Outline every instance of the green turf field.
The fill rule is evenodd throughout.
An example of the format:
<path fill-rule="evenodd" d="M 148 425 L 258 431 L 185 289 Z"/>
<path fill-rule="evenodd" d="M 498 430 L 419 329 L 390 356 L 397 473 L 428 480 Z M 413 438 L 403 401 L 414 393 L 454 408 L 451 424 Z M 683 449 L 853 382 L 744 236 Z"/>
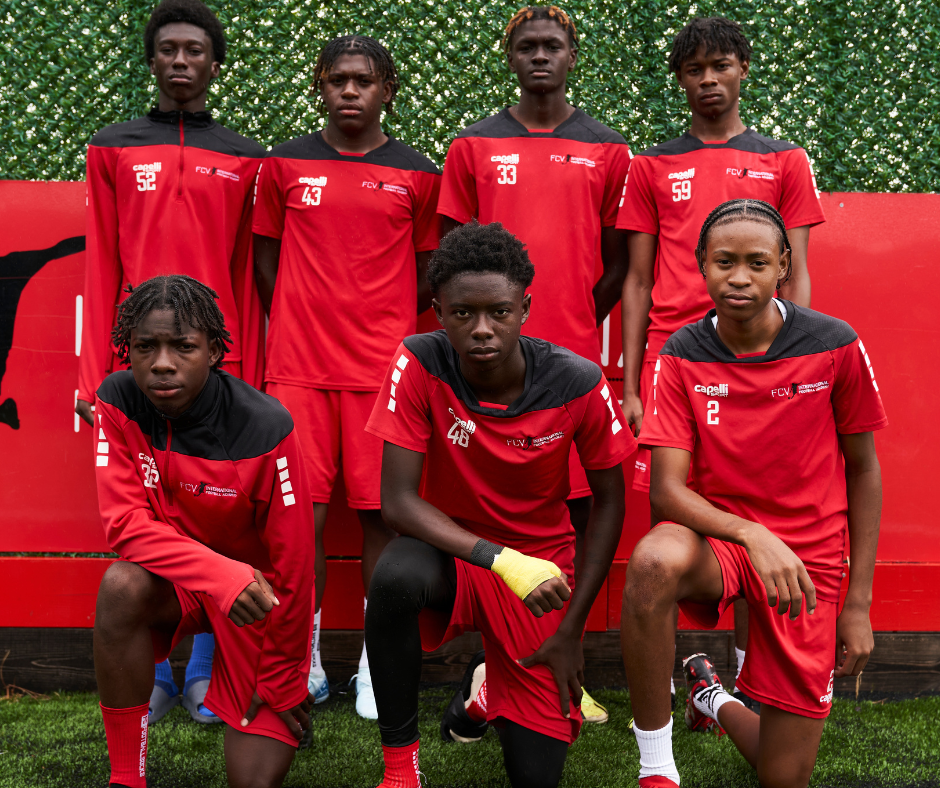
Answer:
<path fill-rule="evenodd" d="M 891 702 L 837 700 L 826 727 L 812 786 L 940 786 L 940 696 Z M 64 694 L 45 700 L 0 700 L 0 788 L 25 788 L 29 786 L 101 788 L 107 785 L 108 769 L 103 728 L 95 694 Z M 356 716 L 353 695 L 336 695 L 315 710 L 313 747 L 299 754 L 284 786 L 350 786 L 374 788 L 381 779 L 382 765 L 377 726 Z M 151 788 L 223 788 L 222 727 L 193 724 L 179 707 L 151 730 L 148 770 Z M 432 788 L 448 786 L 507 786 L 497 739 L 493 730 L 477 745 L 442 744 L 438 731 L 439 718 L 453 691 L 451 686 L 432 686 L 421 693 L 421 768 Z M 587 726 L 568 756 L 562 787 L 636 786 L 638 750 L 627 725 L 630 714 L 626 694 L 620 690 L 596 691 L 595 698 L 609 708 L 612 720 L 603 726 Z M 757 786 L 757 779 L 726 737 L 688 733 L 679 719 L 676 727 L 675 749 L 683 786 L 702 788 L 726 786 Z"/>

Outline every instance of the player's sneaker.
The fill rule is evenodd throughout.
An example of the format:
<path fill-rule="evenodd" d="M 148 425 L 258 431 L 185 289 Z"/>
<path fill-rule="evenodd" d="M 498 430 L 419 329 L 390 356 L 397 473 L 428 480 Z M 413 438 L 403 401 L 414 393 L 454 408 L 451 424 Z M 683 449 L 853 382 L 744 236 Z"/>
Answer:
<path fill-rule="evenodd" d="M 735 687 L 735 688 L 732 694 L 734 698 L 741 702 L 744 706 L 759 715 L 760 715 L 761 703 L 751 698 Z"/>
<path fill-rule="evenodd" d="M 307 687 L 309 695 L 312 696 L 314 704 L 320 704 L 328 700 L 330 693 L 329 683 L 327 678 L 325 672 L 321 671 L 314 673 L 312 669 L 308 675 Z"/>
<path fill-rule="evenodd" d="M 594 700 L 582 686 L 582 700 L 580 706 L 583 722 L 588 723 L 603 724 L 607 722 L 609 718 L 609 714 L 606 708 L 601 705 Z"/>
<path fill-rule="evenodd" d="M 360 668 L 359 673 L 352 677 L 355 681 L 355 685 L 357 697 L 356 702 L 356 710 L 359 715 L 365 719 L 378 720 L 378 715 L 374 692 L 372 685 L 370 668 Z"/>
<path fill-rule="evenodd" d="M 222 723 L 222 719 L 204 705 L 206 695 L 210 683 L 207 678 L 193 683 L 182 697 L 180 702 L 189 713 L 193 720 L 202 724 Z"/>
<path fill-rule="evenodd" d="M 717 722 L 699 710 L 694 702 L 695 695 L 700 692 L 706 692 L 725 691 L 709 657 L 705 654 L 699 653 L 690 656 L 683 660 L 683 669 L 688 690 L 688 696 L 686 701 L 685 720 L 687 728 L 691 731 L 699 730 L 705 732 L 716 730 L 721 734 L 725 732 Z"/>
<path fill-rule="evenodd" d="M 442 741 L 468 743 L 478 741 L 484 736 L 488 728 L 488 723 L 484 720 L 480 722 L 471 719 L 467 712 L 466 706 L 478 693 L 485 680 L 485 651 L 480 651 L 470 660 L 459 688 L 454 695 L 442 718 L 440 726 Z"/>
<path fill-rule="evenodd" d="M 180 703 L 180 693 L 170 696 L 162 687 L 155 685 L 150 696 L 148 725 L 152 725 L 159 721 L 168 712 Z"/>

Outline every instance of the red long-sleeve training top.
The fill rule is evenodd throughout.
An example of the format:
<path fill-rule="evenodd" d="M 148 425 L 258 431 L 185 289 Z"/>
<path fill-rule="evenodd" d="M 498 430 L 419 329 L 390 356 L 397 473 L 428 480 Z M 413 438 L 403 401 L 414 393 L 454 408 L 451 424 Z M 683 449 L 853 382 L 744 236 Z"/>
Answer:
<path fill-rule="evenodd" d="M 299 447 L 291 416 L 280 403 L 228 373 L 213 371 L 195 403 L 177 420 L 163 417 L 141 391 L 129 370 L 111 374 L 97 390 L 96 473 L 100 514 L 110 547 L 122 557 L 190 591 L 207 593 L 226 614 L 238 596 L 253 580 L 253 568 L 262 571 L 280 602 L 257 626 L 264 627 L 264 642 L 257 670 L 257 692 L 274 711 L 287 710 L 306 698 L 314 580 L 314 528 Z"/>
<path fill-rule="evenodd" d="M 154 108 L 146 117 L 106 127 L 93 136 L 87 151 L 86 265 L 79 372 L 78 398 L 93 403 L 96 389 L 110 372 L 118 368 L 109 336 L 116 317 L 116 305 L 127 296 L 123 291 L 128 283 L 135 286 L 156 275 L 179 274 L 189 275 L 215 290 L 232 339 L 226 361 L 240 365 L 240 377 L 260 388 L 263 375 L 264 313 L 255 288 L 251 255 L 251 215 L 255 178 L 264 154 L 263 146 L 216 123 L 208 112 L 162 112 Z"/>

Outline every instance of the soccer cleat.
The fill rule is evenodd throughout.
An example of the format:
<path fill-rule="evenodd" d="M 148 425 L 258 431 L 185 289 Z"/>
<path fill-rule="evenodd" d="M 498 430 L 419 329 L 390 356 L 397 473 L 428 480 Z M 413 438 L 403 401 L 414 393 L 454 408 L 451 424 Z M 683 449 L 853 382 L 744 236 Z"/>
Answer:
<path fill-rule="evenodd" d="M 356 710 L 359 715 L 365 719 L 378 720 L 378 715 L 374 692 L 372 685 L 370 669 L 366 668 L 360 668 L 359 673 L 354 676 L 357 697 L 356 702 Z"/>
<path fill-rule="evenodd" d="M 441 720 L 440 728 L 442 740 L 446 742 L 470 743 L 480 740 L 486 733 L 489 724 L 485 721 L 479 722 L 472 720 L 467 712 L 467 706 L 476 696 L 485 680 L 485 652 L 481 651 L 474 656 L 468 665 L 459 687 L 452 699 Z"/>
<path fill-rule="evenodd" d="M 705 732 L 717 730 L 721 736 L 725 732 L 718 723 L 698 709 L 693 701 L 696 694 L 714 687 L 723 692 L 723 687 L 710 659 L 706 654 L 699 653 L 690 656 L 683 660 L 683 669 L 688 690 L 688 695 L 686 700 L 685 721 L 687 728 L 691 731 L 699 730 Z"/>
<path fill-rule="evenodd" d="M 321 704 L 330 698 L 330 689 L 328 680 L 325 673 L 321 671 L 316 674 L 311 670 L 308 676 L 307 686 L 309 695 L 312 696 L 314 704 Z"/>
<path fill-rule="evenodd" d="M 678 784 L 669 778 L 661 775 L 650 775 L 652 776 L 642 777 L 638 779 L 639 788 L 679 788 Z"/>
<path fill-rule="evenodd" d="M 751 698 L 741 691 L 735 688 L 732 694 L 734 698 L 741 702 L 745 707 L 759 715 L 760 715 L 761 703 Z"/>
<path fill-rule="evenodd" d="M 209 683 L 207 678 L 193 683 L 182 697 L 181 702 L 195 722 L 202 724 L 222 723 L 222 720 L 204 705 Z"/>
<path fill-rule="evenodd" d="M 150 696 L 148 725 L 153 725 L 165 716 L 169 711 L 180 703 L 181 697 L 179 693 L 171 697 L 161 686 L 155 685 Z"/>
<path fill-rule="evenodd" d="M 609 714 L 606 708 L 601 705 L 594 700 L 582 686 L 582 700 L 580 706 L 583 722 L 588 723 L 603 724 L 607 722 L 609 718 Z"/>

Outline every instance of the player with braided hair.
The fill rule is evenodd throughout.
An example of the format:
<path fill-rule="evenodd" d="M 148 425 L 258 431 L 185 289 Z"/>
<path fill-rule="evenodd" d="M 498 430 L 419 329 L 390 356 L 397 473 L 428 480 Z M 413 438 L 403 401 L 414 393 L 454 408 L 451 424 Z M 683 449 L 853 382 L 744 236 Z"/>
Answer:
<path fill-rule="evenodd" d="M 389 50 L 372 37 L 351 34 L 328 42 L 318 57 L 312 80 L 328 119 L 324 128 L 272 148 L 258 176 L 254 223 L 257 284 L 270 321 L 267 349 L 266 390 L 286 405 L 296 419 L 309 470 L 317 538 L 316 611 L 309 689 L 319 703 L 329 698 L 329 685 L 320 661 L 319 637 L 320 607 L 328 576 L 323 540 L 328 506 L 341 465 L 349 508 L 356 510 L 363 534 L 361 576 L 366 590 L 377 558 L 393 534 L 383 523 L 380 512 L 381 441 L 364 431 L 389 358 L 401 340 L 416 330 L 417 316 L 431 305 L 425 276 L 429 257 L 438 242 L 437 201 L 440 179 L 437 167 L 426 157 L 382 131 L 382 111 L 391 112 L 400 81 Z M 357 710 L 363 717 L 376 718 L 367 651 L 364 644 L 356 677 Z M 366 304 L 373 320 L 359 319 Z"/>
<path fill-rule="evenodd" d="M 793 254 L 783 216 L 767 202 L 738 198 L 715 207 L 702 225 L 695 254 L 714 306 L 702 319 L 675 332 L 661 349 L 639 441 L 652 451 L 651 503 L 663 520 L 639 542 L 629 561 L 623 597 L 621 638 L 640 754 L 640 787 L 665 788 L 680 783 L 672 753 L 672 723 L 667 685 L 675 651 L 674 605 L 702 627 L 713 628 L 732 601 L 742 599 L 749 609 L 749 654 L 736 683 L 762 706 L 760 716 L 725 691 L 707 654 L 693 654 L 683 661 L 689 693 L 684 718 L 690 730 L 724 729 L 756 772 L 761 786 L 804 788 L 811 778 L 825 718 L 830 713 L 834 679 L 860 674 L 874 645 L 869 614 L 881 502 L 881 477 L 872 431 L 888 426 L 868 352 L 850 325 L 776 296 L 789 275 Z M 840 613 L 839 604 L 847 531 L 851 550 L 849 591 Z M 695 489 L 686 486 L 690 467 L 694 470 Z"/>
<path fill-rule="evenodd" d="M 695 267 L 694 245 L 703 221 L 714 207 L 730 199 L 748 197 L 766 201 L 781 213 L 793 248 L 791 258 L 792 274 L 781 294 L 802 306 L 810 306 L 810 283 L 807 256 L 810 227 L 825 220 L 807 153 L 792 143 L 765 137 L 745 125 L 740 116 L 741 83 L 750 77 L 751 47 L 738 23 L 722 17 L 694 18 L 673 41 L 668 65 L 686 96 L 691 115 L 690 129 L 682 137 L 651 147 L 633 160 L 616 226 L 625 231 L 630 250 L 630 268 L 622 290 L 624 412 L 636 432 L 640 431 L 659 351 L 670 335 L 684 325 L 699 320 L 712 305 Z M 629 510 L 630 527 L 645 527 L 650 473 L 650 456 L 643 448 L 636 459 L 633 489 L 645 495 L 633 497 L 637 505 Z M 736 607 L 736 649 L 739 665 L 743 664 L 747 634 L 747 612 L 743 602 Z"/>
<path fill-rule="evenodd" d="M 502 41 L 509 70 L 518 78 L 520 102 L 463 129 L 448 149 L 438 211 L 442 217 L 442 233 L 475 217 L 481 223 L 499 222 L 524 242 L 538 273 L 530 293 L 537 306 L 523 333 L 555 343 L 599 364 L 602 358 L 598 329 L 619 299 L 628 266 L 625 238 L 613 227 L 632 153 L 621 135 L 567 102 L 567 77 L 576 67 L 580 39 L 572 17 L 555 5 L 523 6 L 509 21 Z M 569 508 L 580 546 L 591 508 L 590 488 L 575 448 L 570 458 Z M 583 709 L 587 722 L 606 722 L 607 712 L 586 694 Z"/>
<path fill-rule="evenodd" d="M 225 369 L 259 387 L 262 383 L 264 316 L 254 285 L 250 256 L 252 187 L 264 152 L 262 146 L 218 124 L 207 110 L 208 87 L 220 74 L 227 48 L 224 30 L 217 17 L 201 0 L 163 0 L 152 12 L 143 34 L 145 56 L 157 86 L 157 105 L 144 117 L 104 128 L 93 137 L 87 151 L 87 252 L 76 412 L 93 427 L 92 407 L 99 384 L 119 363 L 110 340 L 117 305 L 130 286 L 164 274 L 189 274 L 219 294 L 219 304 L 231 333 Z M 213 650 L 212 634 L 196 636 L 182 694 L 177 687 L 168 661 L 158 667 L 151 705 L 151 720 L 155 722 L 180 702 L 198 723 L 220 722 L 202 703 L 211 673 Z"/>
<path fill-rule="evenodd" d="M 122 558 L 109 567 L 99 587 L 94 634 L 95 667 L 111 766 L 110 784 L 116 788 L 145 788 L 149 697 L 155 678 L 154 667 L 187 635 L 212 632 L 216 640 L 213 675 L 204 694 L 204 704 L 227 725 L 224 744 L 229 786 L 280 787 L 310 718 L 306 680 L 309 665 L 314 553 L 313 527 L 302 457 L 291 417 L 277 401 L 221 369 L 231 339 L 213 289 L 189 277 L 176 275 L 153 278 L 132 289 L 120 307 L 113 335 L 120 359 L 132 368 L 109 375 L 96 392 L 95 453 L 99 508 L 108 544 Z"/>

